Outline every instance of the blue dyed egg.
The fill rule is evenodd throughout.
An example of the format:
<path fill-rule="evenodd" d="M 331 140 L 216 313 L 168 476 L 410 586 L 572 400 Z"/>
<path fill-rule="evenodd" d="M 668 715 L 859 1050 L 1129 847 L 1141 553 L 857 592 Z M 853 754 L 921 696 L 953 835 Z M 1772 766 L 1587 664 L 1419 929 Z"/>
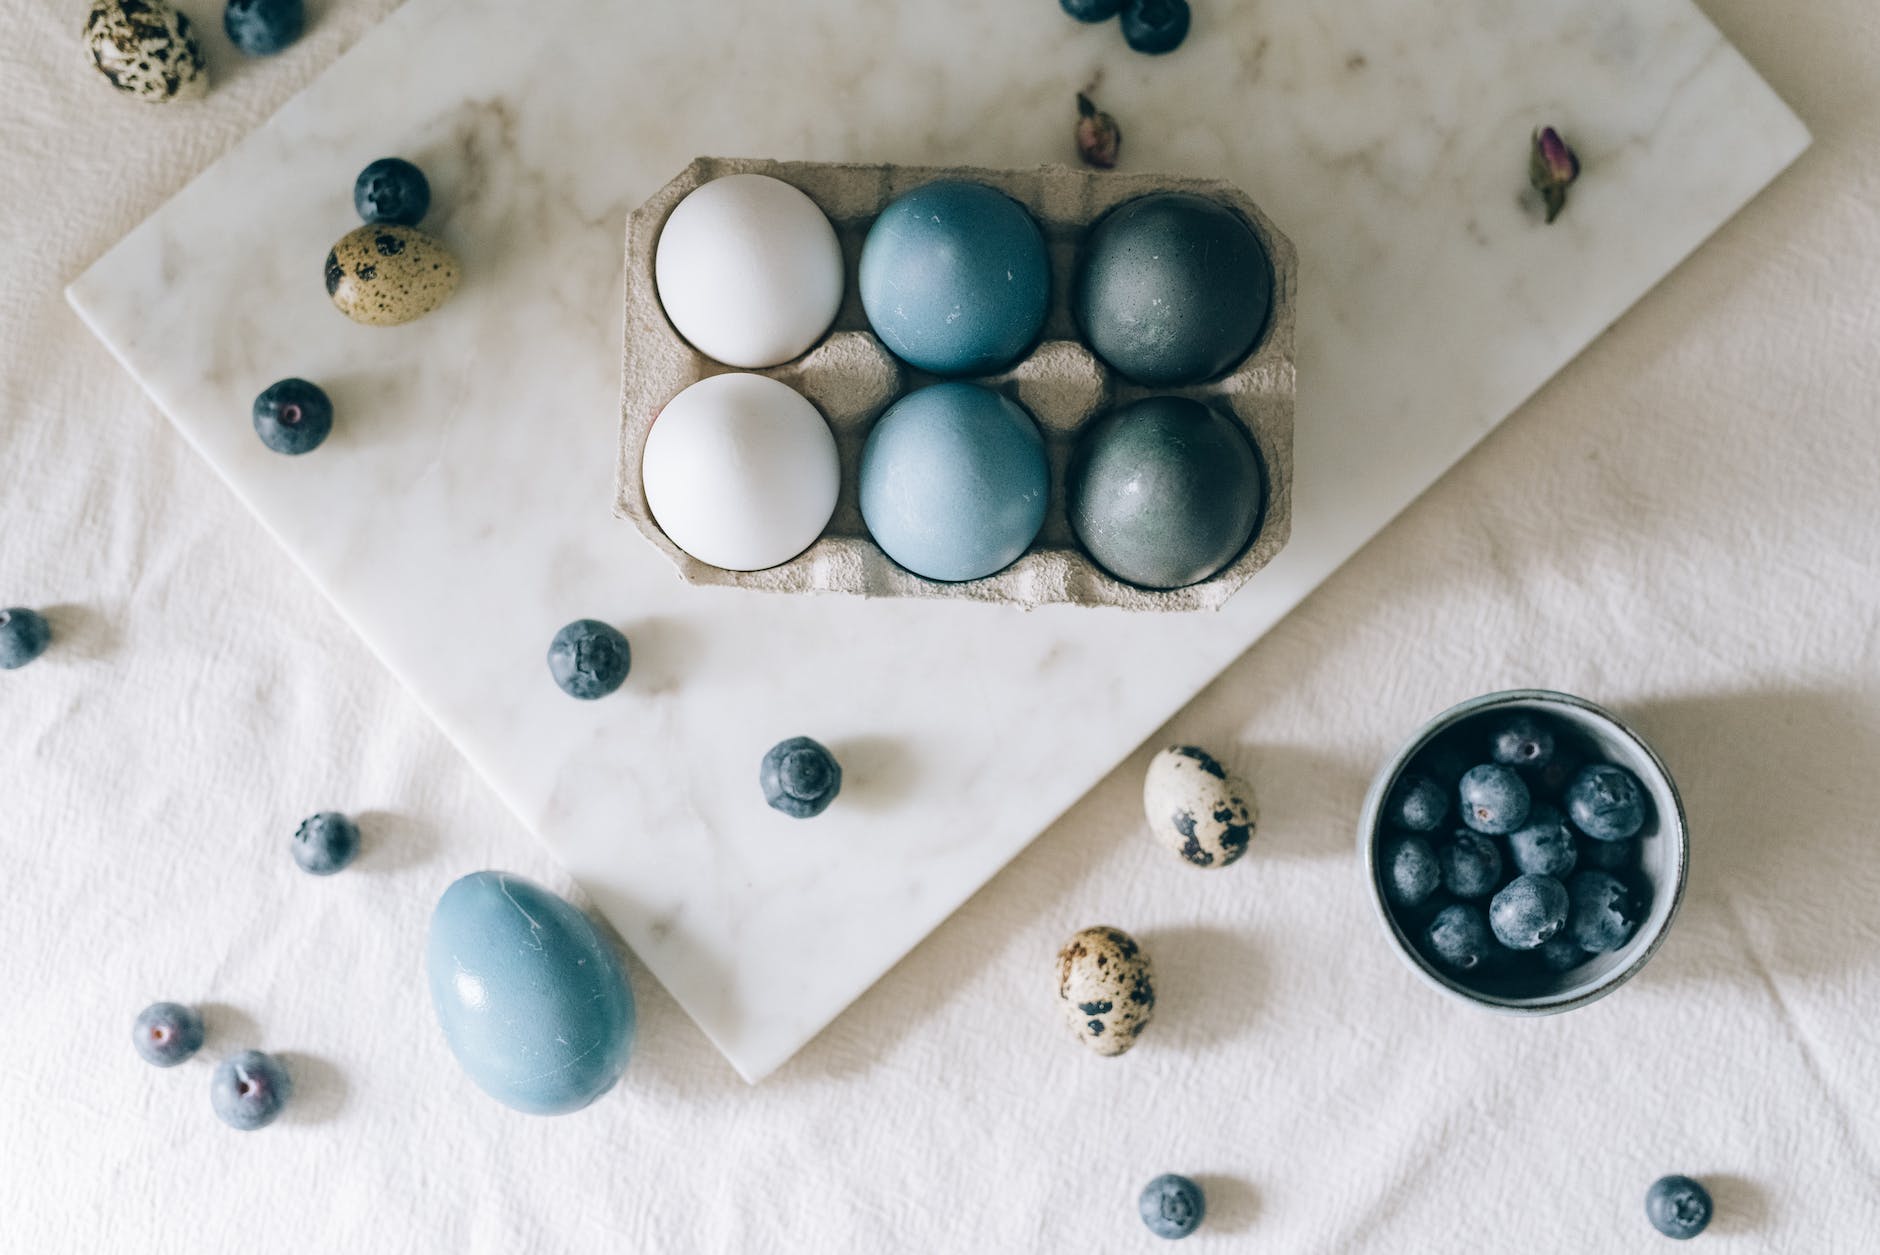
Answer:
<path fill-rule="evenodd" d="M 880 214 L 866 237 L 859 265 L 859 291 L 869 323 L 889 350 L 919 369 L 942 375 L 986 374 L 1004 369 L 1026 352 L 1042 331 L 1050 295 L 1050 269 L 1044 238 L 1030 214 L 1014 199 L 991 187 L 967 181 L 945 180 L 925 185 L 899 197 Z"/>
<path fill-rule="evenodd" d="M 1118 579 L 1156 590 L 1177 588 L 1208 579 L 1233 561 L 1255 533 L 1263 510 L 1264 488 L 1259 457 L 1243 428 L 1234 420 L 1191 398 L 1163 396 L 1142 399 L 1109 413 L 1085 427 L 1067 473 L 1067 510 L 1074 533 L 1098 564 Z"/>
<path fill-rule="evenodd" d="M 1021 557 L 1044 523 L 1050 476 L 1043 441 L 1035 423 L 1020 406 L 988 388 L 966 383 L 942 383 L 915 390 L 894 404 L 877 421 L 864 446 L 859 475 L 860 506 L 869 533 L 895 562 L 926 578 L 945 581 L 970 580 L 992 574 Z"/>
<path fill-rule="evenodd" d="M 1110 366 L 1139 384 L 1180 387 L 1213 378 L 1231 369 L 1253 349 L 1269 320 L 1273 299 L 1273 273 L 1263 245 L 1249 224 L 1225 205 L 1188 193 L 1160 193 L 1139 198 L 1114 209 L 1093 228 L 1083 248 L 1072 297 L 1073 312 L 1088 344 Z"/>
<path fill-rule="evenodd" d="M 448 1045 L 473 1082 L 501 1103 L 529 1114 L 563 1114 L 583 1108 L 615 1085 L 628 1060 L 635 1024 L 634 1000 L 619 959 L 582 913 L 556 894 L 519 877 L 493 870 L 464 875 L 447 889 L 435 908 L 426 945 L 430 994 Z"/>

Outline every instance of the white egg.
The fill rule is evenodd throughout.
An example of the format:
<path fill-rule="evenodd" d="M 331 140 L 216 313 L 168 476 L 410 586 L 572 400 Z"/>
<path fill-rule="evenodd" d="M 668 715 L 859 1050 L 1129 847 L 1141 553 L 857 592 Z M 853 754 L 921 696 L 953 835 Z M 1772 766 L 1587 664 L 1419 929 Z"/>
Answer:
<path fill-rule="evenodd" d="M 840 476 L 836 443 L 827 422 L 809 401 L 789 386 L 760 374 L 727 373 L 695 382 L 671 400 L 653 422 L 642 453 L 642 478 L 650 512 L 671 541 L 696 559 L 727 570 L 760 570 L 789 560 L 815 542 L 835 509 Z"/>
<path fill-rule="evenodd" d="M 763 368 L 792 360 L 812 347 L 833 322 L 843 297 L 844 264 L 837 236 L 827 217 L 802 191 L 774 177 L 739 173 L 717 179 L 696 188 L 675 207 L 662 228 L 655 251 L 655 277 L 659 299 L 675 330 L 696 348 L 715 360 L 740 368 Z"/>

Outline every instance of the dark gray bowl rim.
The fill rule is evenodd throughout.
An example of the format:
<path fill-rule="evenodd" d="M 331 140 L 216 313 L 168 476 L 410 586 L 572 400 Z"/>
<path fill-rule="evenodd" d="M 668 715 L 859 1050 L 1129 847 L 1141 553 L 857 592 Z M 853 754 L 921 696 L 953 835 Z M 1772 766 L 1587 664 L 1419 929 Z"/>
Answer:
<path fill-rule="evenodd" d="M 1511 689 L 1488 693 L 1457 704 L 1424 723 L 1374 777 L 1362 810 L 1358 832 L 1361 862 L 1371 901 L 1400 958 L 1428 984 L 1467 1003 L 1499 1013 L 1519 1016 L 1554 1015 L 1590 1004 L 1617 989 L 1639 971 L 1658 949 L 1680 909 L 1688 875 L 1689 839 L 1686 815 L 1674 778 L 1658 754 L 1640 734 L 1611 711 L 1576 695 L 1545 689 Z M 1377 868 L 1378 831 L 1385 794 L 1411 760 L 1434 738 L 1463 720 L 1495 708 L 1514 705 L 1567 706 L 1591 716 L 1640 751 L 1672 802 L 1671 813 L 1659 815 L 1660 834 L 1671 838 L 1676 861 L 1669 908 L 1653 931 L 1628 943 L 1636 949 L 1629 960 L 1585 987 L 1570 989 L 1536 999 L 1509 999 L 1471 989 L 1428 964 L 1398 925 L 1383 894 Z"/>

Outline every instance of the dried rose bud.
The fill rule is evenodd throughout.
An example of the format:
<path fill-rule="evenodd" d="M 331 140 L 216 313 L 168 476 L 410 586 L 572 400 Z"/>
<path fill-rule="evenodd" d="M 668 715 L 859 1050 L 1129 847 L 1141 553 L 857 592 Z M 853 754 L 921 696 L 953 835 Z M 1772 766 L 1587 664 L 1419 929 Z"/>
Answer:
<path fill-rule="evenodd" d="M 1076 127 L 1077 147 L 1084 162 L 1092 167 L 1107 169 L 1114 167 L 1117 161 L 1121 142 L 1121 132 L 1113 117 L 1096 106 L 1084 92 L 1077 94 L 1078 121 Z"/>
<path fill-rule="evenodd" d="M 1577 178 L 1580 172 L 1580 163 L 1574 152 L 1553 127 L 1542 127 L 1533 133 L 1529 169 L 1530 184 L 1542 197 L 1548 224 L 1554 221 L 1566 203 L 1567 189 Z"/>

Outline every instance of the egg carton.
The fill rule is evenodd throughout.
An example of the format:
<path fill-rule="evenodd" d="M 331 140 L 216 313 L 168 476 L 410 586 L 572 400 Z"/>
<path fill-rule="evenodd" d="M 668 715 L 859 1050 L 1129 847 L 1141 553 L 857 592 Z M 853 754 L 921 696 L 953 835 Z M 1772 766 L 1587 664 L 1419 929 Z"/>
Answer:
<path fill-rule="evenodd" d="M 627 227 L 624 354 L 616 513 L 634 523 L 690 583 L 772 591 L 967 599 L 1030 607 L 1058 603 L 1158 611 L 1217 609 L 1276 555 L 1289 539 L 1292 508 L 1296 253 L 1291 243 L 1244 193 L 1226 182 L 1142 174 L 1101 173 L 1059 166 L 1015 170 L 699 157 L 631 214 Z M 897 565 L 872 541 L 861 515 L 857 482 L 863 444 L 876 417 L 905 392 L 938 380 L 895 358 L 871 332 L 861 305 L 857 274 L 863 239 L 876 216 L 900 194 L 942 178 L 968 179 L 996 187 L 1025 205 L 1043 230 L 1052 266 L 1052 300 L 1042 337 L 1029 354 L 1005 372 L 971 378 L 1023 405 L 1043 432 L 1051 471 L 1051 494 L 1044 526 L 1024 556 L 995 574 L 964 582 L 930 581 Z M 738 173 L 765 174 L 796 186 L 821 208 L 835 227 L 846 265 L 845 296 L 832 328 L 814 348 L 789 363 L 759 371 L 798 390 L 820 410 L 834 431 L 842 474 L 838 505 L 820 537 L 797 558 L 762 571 L 729 571 L 701 562 L 675 546 L 649 510 L 640 473 L 643 448 L 658 413 L 675 395 L 700 379 L 733 370 L 694 349 L 668 322 L 656 292 L 655 244 L 668 215 L 687 194 L 707 181 Z M 1116 375 L 1080 341 L 1068 298 L 1078 252 L 1087 230 L 1112 207 L 1149 193 L 1197 193 L 1233 208 L 1253 227 L 1270 259 L 1274 280 L 1269 324 L 1252 353 L 1227 374 L 1197 386 L 1149 389 Z M 1109 576 L 1078 546 L 1065 510 L 1066 470 L 1082 426 L 1110 409 L 1153 394 L 1191 397 L 1235 415 L 1252 438 L 1263 468 L 1265 506 L 1257 532 L 1235 561 L 1205 581 L 1175 590 L 1144 589 Z"/>

